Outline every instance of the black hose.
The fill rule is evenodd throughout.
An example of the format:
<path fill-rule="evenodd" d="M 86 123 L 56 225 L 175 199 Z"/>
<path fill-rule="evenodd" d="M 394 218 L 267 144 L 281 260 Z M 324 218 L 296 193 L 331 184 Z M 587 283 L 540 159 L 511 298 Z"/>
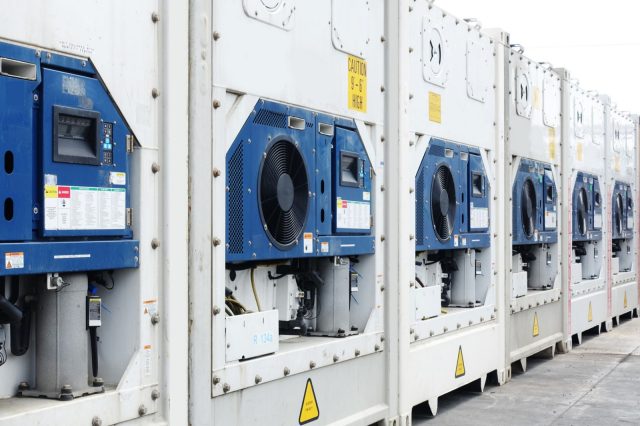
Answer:
<path fill-rule="evenodd" d="M 0 294 L 0 315 L 9 323 L 19 322 L 23 319 L 23 314 L 22 310 L 15 305 L 2 294 Z"/>
<path fill-rule="evenodd" d="M 98 361 L 97 338 L 97 327 L 89 327 L 90 335 L 91 347 L 92 369 L 93 376 L 94 378 L 98 377 Z"/>
<path fill-rule="evenodd" d="M 28 351 L 30 342 L 31 323 L 32 313 L 31 303 L 25 300 L 24 307 L 22 311 L 22 316 L 21 320 L 10 324 L 11 342 L 11 351 L 14 356 L 22 356 Z"/>

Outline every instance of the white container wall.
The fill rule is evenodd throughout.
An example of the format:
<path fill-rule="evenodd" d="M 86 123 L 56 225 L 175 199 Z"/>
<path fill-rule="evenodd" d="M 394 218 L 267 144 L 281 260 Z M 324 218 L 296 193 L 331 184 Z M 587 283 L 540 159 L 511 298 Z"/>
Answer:
<path fill-rule="evenodd" d="M 522 369 L 526 369 L 526 358 L 544 350 L 553 357 L 557 343 L 564 351 L 565 309 L 561 300 L 567 289 L 563 287 L 560 268 L 561 248 L 561 233 L 564 225 L 562 205 L 564 193 L 560 171 L 562 134 L 561 109 L 561 77 L 550 69 L 550 65 L 538 63 L 524 56 L 522 46 L 510 44 L 508 33 L 498 33 L 504 56 L 504 66 L 507 71 L 503 81 L 504 91 L 506 149 L 503 164 L 505 169 L 504 192 L 510 196 L 505 204 L 505 234 L 509 239 L 506 252 L 513 254 L 500 260 L 507 273 L 505 284 L 508 308 L 506 325 L 507 367 L 518 360 Z"/>
<path fill-rule="evenodd" d="M 556 70 L 562 77 L 563 98 L 562 103 L 563 132 L 562 161 L 564 195 L 563 212 L 564 216 L 562 273 L 563 279 L 567 284 L 567 322 L 568 337 L 575 337 L 576 343 L 581 344 L 583 332 L 595 328 L 598 332 L 611 329 L 612 323 L 608 303 L 610 296 L 610 289 L 607 271 L 607 256 L 610 234 L 608 217 L 610 213 L 609 189 L 605 177 L 606 157 L 604 106 L 596 93 L 585 90 L 571 76 L 567 70 Z"/>
<path fill-rule="evenodd" d="M 384 349 L 383 199 L 381 190 L 384 174 L 382 135 L 384 70 L 383 65 L 383 3 L 329 1 L 305 2 L 245 0 L 241 2 L 191 2 L 191 93 L 190 116 L 191 233 L 190 252 L 191 341 L 190 424 L 292 424 L 315 420 L 323 424 L 337 422 L 369 424 L 388 417 Z"/>
<path fill-rule="evenodd" d="M 7 425 L 43 424 L 47 425 L 137 423 L 182 424 L 187 416 L 187 294 L 184 287 L 187 277 L 187 109 L 187 6 L 156 1 L 69 2 L 28 1 L 12 3 L 10 13 L 3 13 L 0 22 L 2 42 L 23 46 L 45 61 L 55 54 L 69 55 L 93 65 L 135 138 L 129 158 L 129 174 L 120 178 L 130 186 L 131 225 L 133 239 L 139 241 L 138 268 L 115 270 L 105 286 L 98 286 L 95 294 L 102 299 L 101 325 L 98 329 L 97 351 L 100 377 L 104 380 L 105 391 L 100 394 L 64 401 L 16 396 L 20 382 L 41 387 L 36 358 L 38 336 L 33 335 L 29 351 L 21 357 L 9 356 L 0 369 L 0 424 Z M 19 280 L 22 286 L 40 292 L 38 304 L 56 292 L 46 289 L 46 276 L 37 275 Z M 66 86 L 65 94 L 82 96 L 81 89 Z M 51 322 L 40 335 L 53 333 L 57 325 Z M 124 135 L 114 134 L 113 144 L 124 144 Z M 91 109 L 92 104 L 80 101 L 79 108 Z M 72 283 L 78 275 L 60 275 Z M 85 331 L 84 312 L 82 308 L 81 331 Z M 40 322 L 33 330 L 42 330 Z"/>
<path fill-rule="evenodd" d="M 629 115 L 618 110 L 608 97 L 602 97 L 605 108 L 606 142 L 606 179 L 609 185 L 609 191 L 607 195 L 611 201 L 611 213 L 607 219 L 610 223 L 611 234 L 608 258 L 608 268 L 611 285 L 610 311 L 615 324 L 619 323 L 620 315 L 632 312 L 636 315 L 638 299 L 637 276 L 637 228 L 636 223 L 637 179 L 636 158 L 637 146 L 636 127 L 634 122 Z"/>
<path fill-rule="evenodd" d="M 496 43 L 472 22 L 466 22 L 428 3 L 419 3 L 410 8 L 407 46 L 400 47 L 409 51 L 408 147 L 404 140 L 398 149 L 407 149 L 410 162 L 410 204 L 416 208 L 401 208 L 402 220 L 412 226 L 415 257 L 400 259 L 404 268 L 414 272 L 407 283 L 400 283 L 400 291 L 406 293 L 400 312 L 408 317 L 400 326 L 409 326 L 408 339 L 400 343 L 408 346 L 400 364 L 406 364 L 403 381 L 401 413 L 410 413 L 412 407 L 427 400 L 432 413 L 436 414 L 439 396 L 479 379 L 481 390 L 489 374 L 496 373 L 499 382 L 504 381 L 504 325 L 501 316 L 504 311 L 502 283 L 498 260 L 502 254 L 502 235 L 498 228 L 503 221 L 501 205 L 503 193 L 498 186 L 503 172 L 496 165 L 503 145 L 498 142 L 501 132 L 497 106 L 499 100 L 496 65 Z"/>

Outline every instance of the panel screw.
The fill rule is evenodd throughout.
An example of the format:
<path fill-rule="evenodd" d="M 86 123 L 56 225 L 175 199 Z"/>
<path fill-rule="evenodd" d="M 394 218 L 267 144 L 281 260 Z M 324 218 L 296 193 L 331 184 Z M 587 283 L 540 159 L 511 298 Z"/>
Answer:
<path fill-rule="evenodd" d="M 160 171 L 160 165 L 154 162 L 151 166 L 151 169 L 152 173 L 156 174 L 157 173 Z"/>
<path fill-rule="evenodd" d="M 159 97 L 160 93 L 158 89 L 157 88 L 153 88 L 151 94 L 154 99 L 157 99 L 155 98 Z"/>
<path fill-rule="evenodd" d="M 262 379 L 260 375 L 256 375 L 255 378 L 255 384 L 258 384 L 262 382 Z"/>
<path fill-rule="evenodd" d="M 102 420 L 98 416 L 94 416 L 92 419 L 92 426 L 102 426 Z"/>
<path fill-rule="evenodd" d="M 220 176 L 221 172 L 218 168 L 214 168 L 212 174 L 213 172 L 213 177 L 217 178 L 218 177 Z"/>
<path fill-rule="evenodd" d="M 151 316 L 151 321 L 152 325 L 157 325 L 160 321 L 160 317 L 158 313 L 156 313 Z"/>
<path fill-rule="evenodd" d="M 38 214 L 39 211 L 37 207 L 34 207 L 33 210 L 33 214 Z"/>
<path fill-rule="evenodd" d="M 220 312 L 220 308 L 218 306 L 214 306 L 212 310 L 213 314 L 214 315 L 218 315 Z"/>
<path fill-rule="evenodd" d="M 159 15 L 157 12 L 153 12 L 151 16 L 151 19 L 153 23 L 157 23 L 160 20 Z"/>
<path fill-rule="evenodd" d="M 220 33 L 218 31 L 214 31 L 213 34 L 213 38 L 216 42 L 220 37 Z"/>
<path fill-rule="evenodd" d="M 285 367 L 283 371 L 284 376 L 288 376 L 290 373 L 290 369 L 287 367 Z"/>
<path fill-rule="evenodd" d="M 154 389 L 151 394 L 151 397 L 154 401 L 158 399 L 160 395 L 160 394 L 159 390 L 155 389 Z"/>
<path fill-rule="evenodd" d="M 312 369 L 316 367 L 316 363 L 314 361 L 310 361 L 309 367 L 311 368 L 309 369 Z"/>
<path fill-rule="evenodd" d="M 220 380 L 221 379 L 217 376 L 214 376 L 212 380 L 213 385 L 215 385 L 219 384 Z"/>
<path fill-rule="evenodd" d="M 221 242 L 220 238 L 216 237 L 214 237 L 212 241 L 212 242 L 214 246 L 215 247 L 219 246 L 221 243 Z"/>
<path fill-rule="evenodd" d="M 223 386 L 223 392 L 225 393 L 229 392 L 229 391 L 231 388 L 229 384 L 228 383 L 224 383 Z"/>
<path fill-rule="evenodd" d="M 157 238 L 153 238 L 155 239 L 152 239 L 151 244 L 152 249 L 156 249 L 160 246 L 160 242 Z"/>
<path fill-rule="evenodd" d="M 214 100 L 212 106 L 213 104 L 213 108 L 216 109 L 220 107 L 221 105 L 220 101 L 218 100 Z"/>
<path fill-rule="evenodd" d="M 143 404 L 139 406 L 138 411 L 139 416 L 143 416 L 147 414 L 147 409 Z"/>

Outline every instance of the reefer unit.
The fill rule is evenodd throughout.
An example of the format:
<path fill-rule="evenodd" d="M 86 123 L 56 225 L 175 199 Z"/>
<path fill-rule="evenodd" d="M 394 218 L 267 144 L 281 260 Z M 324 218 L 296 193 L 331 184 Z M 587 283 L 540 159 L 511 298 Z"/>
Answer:
<path fill-rule="evenodd" d="M 611 299 L 610 312 L 616 325 L 619 321 L 619 316 L 630 312 L 637 313 L 638 301 L 637 276 L 637 228 L 636 223 L 637 173 L 636 163 L 637 147 L 636 125 L 631 116 L 618 110 L 608 97 L 603 96 L 602 100 L 605 106 L 606 160 L 606 180 L 610 189 L 607 197 L 612 206 L 606 220 L 610 225 L 611 230 L 609 239 L 608 266 L 609 277 L 611 284 Z"/>
<path fill-rule="evenodd" d="M 508 34 L 497 32 L 497 39 L 501 45 L 500 54 L 505 74 L 500 83 L 503 88 L 505 115 L 504 129 L 506 148 L 502 162 L 505 169 L 504 190 L 512 196 L 506 204 L 505 234 L 509 236 L 506 249 L 510 255 L 505 256 L 503 265 L 506 271 L 506 302 L 509 306 L 506 325 L 507 363 L 508 368 L 517 360 L 525 370 L 527 357 L 543 350 L 554 353 L 556 344 L 564 341 L 564 308 L 561 302 L 562 284 L 560 269 L 561 244 L 560 237 L 563 227 L 563 213 L 561 209 L 563 186 L 560 173 L 562 132 L 561 111 L 561 78 L 548 64 L 540 64 L 524 56 L 524 49 L 518 45 L 511 45 Z"/>
<path fill-rule="evenodd" d="M 496 191 L 499 176 L 495 164 L 498 148 L 498 127 L 495 54 L 497 45 L 474 22 L 465 22 L 426 2 L 413 5 L 408 14 L 408 41 L 409 73 L 408 125 L 410 137 L 406 160 L 412 172 L 410 198 L 416 205 L 412 211 L 400 205 L 400 221 L 412 225 L 411 240 L 415 257 L 410 260 L 401 255 L 401 265 L 409 271 L 410 287 L 399 286 L 408 303 L 401 305 L 401 315 L 407 317 L 399 324 L 410 329 L 407 341 L 401 341 L 401 364 L 404 383 L 401 414 L 410 413 L 412 407 L 427 400 L 431 413 L 436 414 L 439 396 L 478 379 L 483 387 L 488 373 L 497 372 L 500 381 L 504 379 L 504 345 L 503 324 L 498 318 L 501 307 L 501 289 L 496 265 L 499 254 L 501 237 L 498 232 L 500 191 Z"/>
<path fill-rule="evenodd" d="M 557 69 L 562 78 L 563 143 L 562 152 L 563 184 L 565 192 L 562 260 L 563 258 L 562 276 L 567 285 L 566 311 L 567 337 L 581 344 L 583 332 L 590 329 L 609 330 L 612 324 L 609 306 L 610 289 L 606 265 L 608 247 L 609 223 L 606 219 L 611 205 L 608 195 L 609 186 L 605 178 L 606 157 L 604 105 L 596 93 L 583 89 L 567 70 Z"/>
<path fill-rule="evenodd" d="M 69 423 L 176 422 L 169 414 L 179 410 L 180 397 L 171 398 L 173 408 L 162 411 L 174 388 L 185 390 L 186 358 L 163 345 L 160 334 L 172 342 L 172 348 L 186 347 L 186 340 L 172 328 L 186 329 L 186 303 L 180 307 L 181 292 L 164 286 L 162 281 L 183 282 L 187 273 L 175 274 L 186 255 L 186 214 L 180 222 L 175 212 L 187 210 L 186 198 L 163 188 L 161 176 L 170 177 L 177 166 L 186 172 L 186 154 L 174 153 L 175 164 L 165 164 L 159 176 L 164 134 L 177 140 L 181 138 L 167 129 L 161 133 L 160 110 L 172 116 L 171 126 L 186 124 L 183 116 L 172 115 L 173 107 L 186 110 L 178 95 L 168 106 L 158 94 L 168 95 L 186 83 L 175 73 L 173 87 L 165 89 L 158 74 L 159 44 L 158 28 L 150 18 L 158 4 L 144 1 L 129 10 L 120 2 L 79 4 L 71 8 L 38 4 L 29 0 L 13 5 L 11 13 L 3 14 L 0 48 L 0 212 L 0 353 L 0 424 L 39 424 L 64 425 Z M 159 251 L 160 242 L 170 241 L 165 219 L 185 231 Z M 163 295 L 175 308 L 171 322 L 158 322 L 165 308 Z M 183 368 L 172 380 L 172 390 L 160 393 L 162 374 L 170 375 Z M 175 206 L 160 216 L 160 198 Z M 171 354 L 172 364 L 161 367 L 158 360 Z M 161 252 L 171 259 L 171 267 L 159 261 Z M 185 194 L 186 179 L 173 181 Z"/>
<path fill-rule="evenodd" d="M 192 374 L 192 423 L 211 424 L 299 423 L 315 419 L 324 424 L 351 418 L 368 424 L 386 418 L 385 372 L 387 368 L 383 347 L 384 289 L 382 231 L 382 182 L 385 167 L 382 154 L 383 82 L 383 5 L 366 1 L 346 2 L 326 0 L 314 2 L 217 1 L 193 5 L 192 35 L 202 30 L 210 35 L 206 40 L 193 37 L 191 88 L 191 276 L 190 283 L 193 319 L 191 358 L 194 373 L 209 369 L 211 374 Z M 318 403 L 301 413 L 300 406 L 308 387 Z M 255 411 L 256 403 L 271 397 L 276 392 L 283 401 Z M 373 384 L 363 394 L 357 385 L 365 374 Z M 357 393 L 361 396 L 354 404 L 337 404 Z M 201 394 L 204 387 L 212 389 L 209 395 Z"/>

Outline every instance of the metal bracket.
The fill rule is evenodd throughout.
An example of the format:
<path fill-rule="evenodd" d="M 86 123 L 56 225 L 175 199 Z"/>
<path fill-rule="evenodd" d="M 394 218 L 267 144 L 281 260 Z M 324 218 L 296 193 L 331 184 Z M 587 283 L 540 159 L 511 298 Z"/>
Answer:
<path fill-rule="evenodd" d="M 61 276 L 57 273 L 48 273 L 46 277 L 47 290 L 57 290 L 65 286 L 65 282 Z"/>

